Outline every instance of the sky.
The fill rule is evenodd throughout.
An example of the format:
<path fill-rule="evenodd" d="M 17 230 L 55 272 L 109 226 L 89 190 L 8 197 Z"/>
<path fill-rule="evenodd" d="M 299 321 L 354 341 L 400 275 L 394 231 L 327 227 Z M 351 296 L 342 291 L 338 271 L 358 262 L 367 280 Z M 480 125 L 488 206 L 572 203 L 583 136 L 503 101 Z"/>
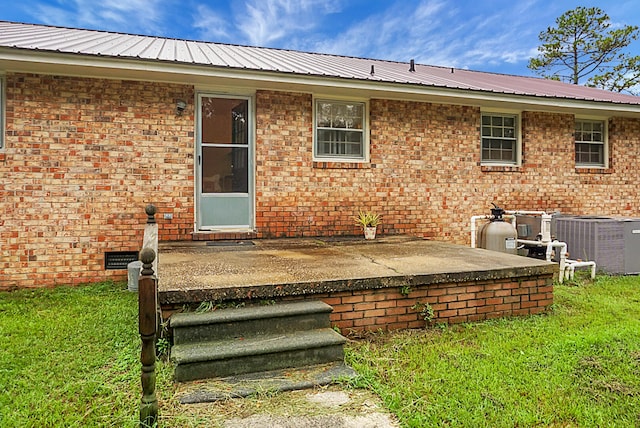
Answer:
<path fill-rule="evenodd" d="M 640 25 L 640 8 L 637 0 L 602 0 L 587 2 L 568 0 L 237 0 L 32 0 L 26 1 L 0 0 L 0 20 L 110 31 L 175 38 L 288 49 L 405 62 L 415 59 L 416 63 L 527 76 L 536 74 L 527 68 L 528 60 L 536 55 L 540 32 L 555 24 L 556 17 L 578 6 L 598 6 L 609 15 L 613 26 Z M 640 56 L 640 40 L 629 46 L 628 51 Z"/>

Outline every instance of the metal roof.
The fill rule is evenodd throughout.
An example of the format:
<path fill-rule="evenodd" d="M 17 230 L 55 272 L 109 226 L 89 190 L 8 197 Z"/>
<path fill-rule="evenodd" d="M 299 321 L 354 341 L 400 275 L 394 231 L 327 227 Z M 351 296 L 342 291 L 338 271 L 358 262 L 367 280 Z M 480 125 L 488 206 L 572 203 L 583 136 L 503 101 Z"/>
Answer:
<path fill-rule="evenodd" d="M 166 38 L 0 21 L 0 49 L 5 48 L 32 51 L 39 54 L 54 53 L 70 54 L 94 57 L 154 61 L 160 63 L 185 64 L 199 66 L 281 73 L 297 75 L 333 78 L 406 85 L 412 85 L 491 93 L 634 105 L 640 105 L 640 97 L 539 78 L 473 71 L 462 69 L 415 64 L 415 71 L 411 71 L 408 63 L 276 49 Z"/>

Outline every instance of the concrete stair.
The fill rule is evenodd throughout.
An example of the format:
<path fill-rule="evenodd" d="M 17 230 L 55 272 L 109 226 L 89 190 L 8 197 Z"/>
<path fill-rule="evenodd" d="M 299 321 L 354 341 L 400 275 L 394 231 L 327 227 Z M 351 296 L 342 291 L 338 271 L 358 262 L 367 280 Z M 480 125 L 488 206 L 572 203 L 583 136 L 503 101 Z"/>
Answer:
<path fill-rule="evenodd" d="M 177 381 L 234 376 L 243 374 L 343 361 L 343 347 L 346 339 L 330 328 L 329 315 L 333 309 L 321 301 L 308 301 L 273 305 L 220 310 L 204 313 L 175 313 L 170 320 L 174 342 L 170 356 L 175 365 L 175 377 Z"/>

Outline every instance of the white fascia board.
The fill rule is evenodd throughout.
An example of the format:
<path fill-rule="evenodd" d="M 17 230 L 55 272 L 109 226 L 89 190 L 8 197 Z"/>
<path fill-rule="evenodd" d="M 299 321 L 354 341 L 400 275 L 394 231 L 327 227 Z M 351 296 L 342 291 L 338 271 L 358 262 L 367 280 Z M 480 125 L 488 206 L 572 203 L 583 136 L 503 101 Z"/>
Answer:
<path fill-rule="evenodd" d="M 640 117 L 640 105 L 551 97 L 514 94 L 380 81 L 369 81 L 326 76 L 307 75 L 226 67 L 189 64 L 137 59 L 106 57 L 0 48 L 0 70 L 80 76 L 84 77 L 166 82 L 199 85 L 209 85 L 220 79 L 226 84 L 246 88 L 283 90 L 327 94 L 336 93 L 371 98 L 391 99 L 486 107 L 508 107 L 522 110 L 551 111 L 607 115 L 618 115 Z"/>

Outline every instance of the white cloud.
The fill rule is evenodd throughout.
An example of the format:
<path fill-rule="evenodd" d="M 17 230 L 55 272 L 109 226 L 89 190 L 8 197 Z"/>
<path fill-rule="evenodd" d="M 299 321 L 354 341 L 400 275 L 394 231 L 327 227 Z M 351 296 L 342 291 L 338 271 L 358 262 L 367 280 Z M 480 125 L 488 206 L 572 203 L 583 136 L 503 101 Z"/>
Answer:
<path fill-rule="evenodd" d="M 232 29 L 229 23 L 229 19 L 222 16 L 204 5 L 199 5 L 196 9 L 196 13 L 193 18 L 194 26 L 200 32 L 200 38 L 204 40 L 218 41 L 235 42 L 231 39 Z M 239 41 L 235 41 L 237 44 Z"/>
<path fill-rule="evenodd" d="M 141 32 L 153 34 L 161 33 L 161 25 L 162 17 L 160 11 L 164 10 L 160 7 L 168 2 L 160 0 L 104 0 L 100 1 L 88 0 L 78 0 L 66 1 L 58 0 L 57 2 L 49 5 L 34 3 L 31 14 L 46 24 L 73 27 L 104 29 L 112 31 L 133 32 Z"/>
<path fill-rule="evenodd" d="M 422 0 L 416 5 L 398 1 L 379 13 L 369 17 L 336 36 L 318 43 L 311 49 L 318 51 L 345 55 L 362 56 L 399 61 L 414 59 L 419 63 L 463 68 L 486 69 L 487 64 L 518 63 L 530 58 L 535 45 L 531 45 L 532 35 L 537 34 L 532 28 L 527 11 L 536 4 L 536 0 L 506 8 L 493 8 L 497 11 L 489 16 L 483 15 L 488 9 L 479 2 L 477 6 L 470 2 L 460 6 L 441 0 Z M 478 15 L 473 15 L 473 7 L 478 8 Z"/>
<path fill-rule="evenodd" d="M 430 46 L 435 50 L 440 48 L 439 40 L 443 41 L 437 31 L 441 25 L 442 17 L 447 5 L 443 0 L 423 0 L 416 6 L 407 2 L 398 1 L 379 13 L 370 16 L 333 38 L 317 43 L 314 50 L 344 55 L 365 56 L 381 59 L 407 61 L 412 58 L 416 58 Z"/>
<path fill-rule="evenodd" d="M 264 46 L 272 44 L 276 41 L 308 32 L 315 28 L 326 15 L 340 10 L 335 1 L 328 0 L 249 0 L 245 2 L 246 12 L 237 17 L 236 22 L 237 27 L 251 45 Z"/>

